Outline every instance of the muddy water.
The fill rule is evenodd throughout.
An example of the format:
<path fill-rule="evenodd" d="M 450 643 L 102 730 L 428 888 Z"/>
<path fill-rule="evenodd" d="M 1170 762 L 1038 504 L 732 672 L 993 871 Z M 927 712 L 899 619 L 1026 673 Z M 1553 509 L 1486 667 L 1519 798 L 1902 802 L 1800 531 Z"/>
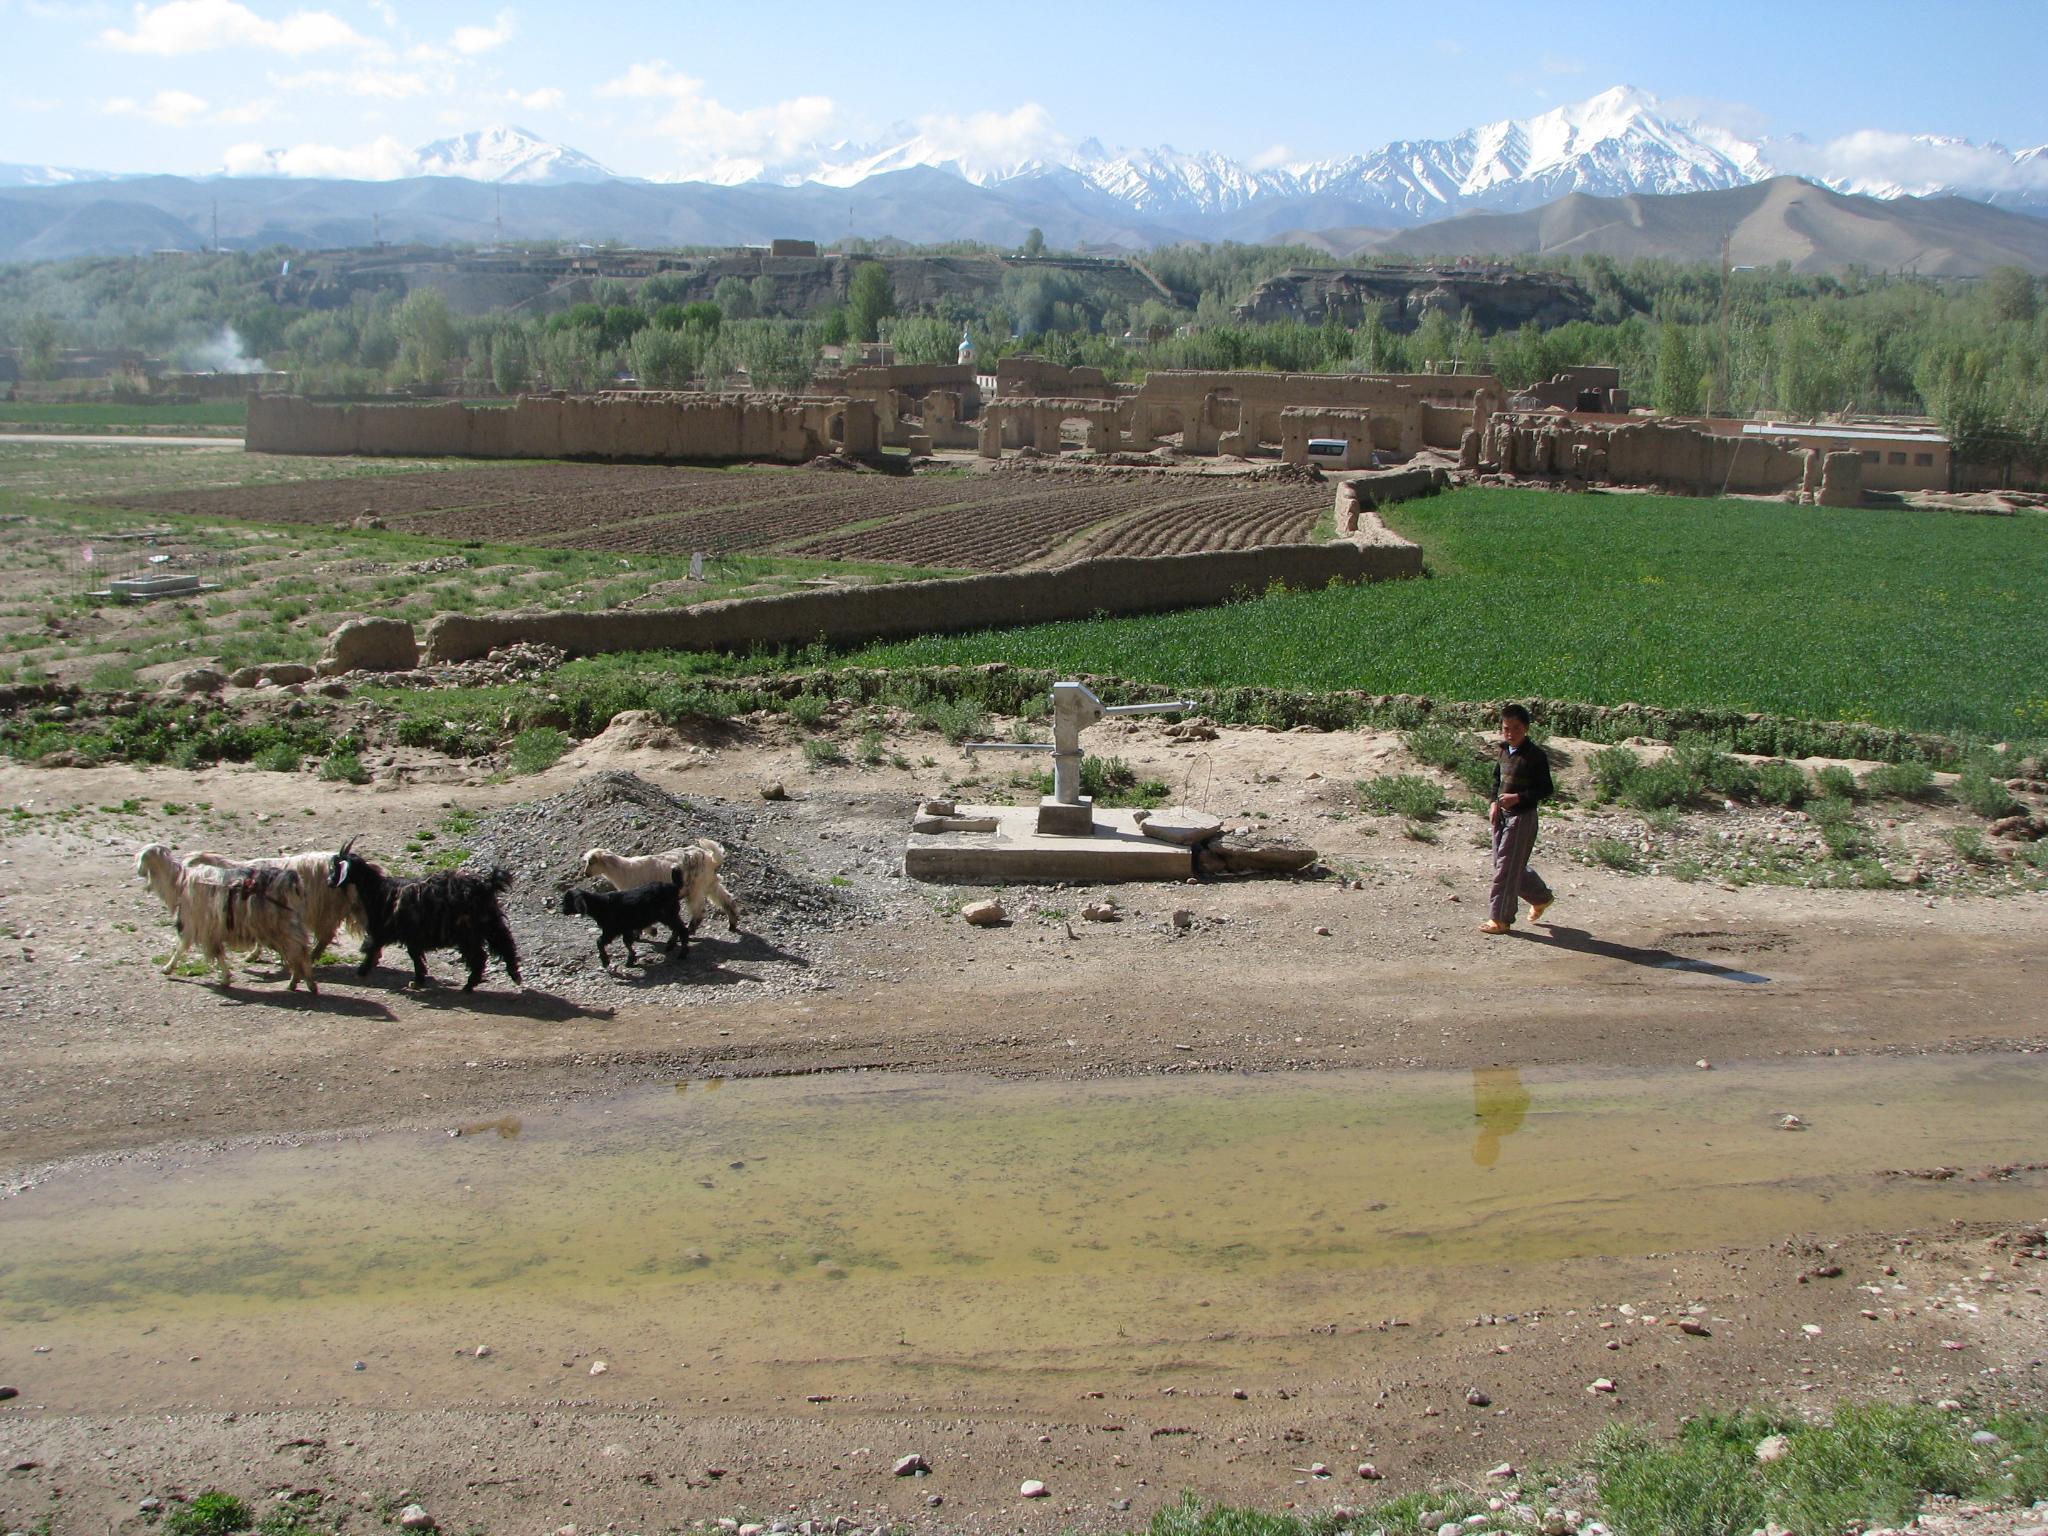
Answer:
<path fill-rule="evenodd" d="M 1261 1359 L 1318 1329 L 1463 1318 L 1503 1268 L 1822 1235 L 2039 1215 L 2043 1176 L 1997 1182 L 1888 1180 L 1881 1170 L 2037 1160 L 2048 1058 L 1818 1061 L 1715 1072 L 1593 1076 L 1486 1067 L 1466 1075 L 1322 1076 L 1024 1085 L 896 1076 L 684 1083 L 603 1101 L 440 1129 L 62 1172 L 0 1206 L 0 1331 L 49 1350 L 22 1368 L 24 1396 L 57 1407 L 570 1400 L 746 1402 L 887 1388 L 909 1393 L 1025 1392 L 1206 1363 Z"/>

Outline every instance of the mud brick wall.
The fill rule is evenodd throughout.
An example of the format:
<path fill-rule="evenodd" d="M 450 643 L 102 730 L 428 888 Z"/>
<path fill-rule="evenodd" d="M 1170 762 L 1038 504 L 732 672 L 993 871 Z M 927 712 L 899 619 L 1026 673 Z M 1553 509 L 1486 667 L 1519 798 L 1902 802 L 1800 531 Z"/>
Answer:
<path fill-rule="evenodd" d="M 1094 560 L 1048 570 L 712 602 L 681 609 L 597 613 L 555 612 L 479 617 L 444 613 L 426 631 L 426 661 L 438 664 L 474 659 L 514 642 L 545 642 L 576 656 L 620 651 L 741 649 L 754 645 L 802 645 L 820 637 L 841 643 L 1119 613 L 1140 613 L 1210 605 L 1262 592 L 1275 582 L 1299 589 L 1419 576 L 1423 567 L 1417 546 L 1336 543 L 1271 546 L 1253 550 Z"/>
<path fill-rule="evenodd" d="M 551 458 L 680 462 L 762 459 L 799 463 L 839 446 L 851 454 L 872 454 L 877 446 L 873 403 L 842 398 L 669 394 L 610 394 L 577 397 L 527 396 L 508 407 L 468 407 L 458 403 L 423 405 L 325 404 L 294 396 L 252 396 L 244 445 L 252 452 L 422 457 Z"/>
<path fill-rule="evenodd" d="M 1576 422 L 1558 416 L 1493 416 L 1486 427 L 1481 450 L 1483 458 L 1507 474 L 1534 477 L 1561 477 L 1650 486 L 1714 496 L 1724 490 L 1749 493 L 1810 493 L 1809 478 L 1815 461 L 1788 440 L 1720 435 L 1682 424 L 1656 421 L 1615 425 Z"/>

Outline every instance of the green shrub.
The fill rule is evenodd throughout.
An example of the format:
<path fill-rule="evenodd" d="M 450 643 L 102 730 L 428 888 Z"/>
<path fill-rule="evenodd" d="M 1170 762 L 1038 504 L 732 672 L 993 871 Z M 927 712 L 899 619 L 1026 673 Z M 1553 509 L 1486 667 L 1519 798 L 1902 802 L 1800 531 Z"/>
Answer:
<path fill-rule="evenodd" d="M 965 699 L 927 699 L 913 708 L 912 717 L 920 726 L 939 731 L 950 742 L 957 744 L 970 740 L 987 738 L 990 728 L 987 713 L 977 702 Z"/>
<path fill-rule="evenodd" d="M 1860 793 L 1860 788 L 1853 773 L 1845 765 L 1831 764 L 1818 769 L 1814 775 L 1816 791 L 1823 798 L 1854 802 Z"/>
<path fill-rule="evenodd" d="M 569 751 L 573 743 L 570 737 L 561 730 L 550 727 L 535 727 L 522 732 L 514 741 L 509 754 L 508 767 L 516 776 L 541 772 L 551 767 Z"/>
<path fill-rule="evenodd" d="M 1696 794 L 1710 795 L 1726 800 L 1748 801 L 1755 798 L 1758 780 L 1755 767 L 1709 744 L 1686 740 L 1671 754 L 1694 785 Z"/>
<path fill-rule="evenodd" d="M 1973 758 L 1961 769 L 1955 789 L 1957 799 L 1974 813 L 1987 820 L 1994 820 L 2017 813 L 2021 808 L 1996 770 L 1996 765 L 1984 758 Z"/>
<path fill-rule="evenodd" d="M 805 729 L 816 730 L 826 721 L 831 701 L 822 695 L 806 691 L 787 700 L 786 711 L 795 723 Z"/>
<path fill-rule="evenodd" d="M 807 764 L 814 768 L 845 764 L 848 760 L 844 751 L 830 737 L 814 736 L 805 739 L 802 744 L 802 753 Z"/>
<path fill-rule="evenodd" d="M 278 742 L 261 749 L 252 759 L 253 765 L 261 770 L 283 773 L 296 773 L 301 765 L 301 754 L 288 743 Z"/>
<path fill-rule="evenodd" d="M 1946 839 L 1955 853 L 1967 862 L 1981 864 L 1990 862 L 1992 856 L 1981 830 L 1973 826 L 1959 826 L 1948 830 Z"/>
<path fill-rule="evenodd" d="M 1879 799 L 1925 800 L 1932 795 L 1934 788 L 1933 771 L 1924 761 L 1908 760 L 1894 763 L 1881 764 L 1864 775 L 1861 786 L 1866 796 Z"/>
<path fill-rule="evenodd" d="M 1638 848 L 1634 845 L 1620 838 L 1600 838 L 1586 845 L 1585 856 L 1589 862 L 1605 868 L 1627 873 L 1638 872 L 1641 867 Z"/>
<path fill-rule="evenodd" d="M 1083 756 L 1080 773 L 1082 793 L 1104 807 L 1154 808 L 1165 803 L 1171 793 L 1171 787 L 1158 779 L 1140 780 L 1132 767 L 1121 757 L 1102 758 L 1089 754 Z M 1042 796 L 1053 793 L 1053 775 L 1048 771 L 1035 777 L 1036 788 Z"/>
<path fill-rule="evenodd" d="M 1415 821 L 1434 820 L 1444 808 L 1445 798 L 1436 783 L 1418 775 L 1380 775 L 1357 785 L 1361 806 L 1377 814 L 1402 816 Z"/>
<path fill-rule="evenodd" d="M 1811 802 L 1807 813 L 1817 826 L 1828 849 L 1836 858 L 1851 859 L 1866 851 L 1863 828 L 1856 822 L 1852 802 L 1841 796 L 1831 796 Z"/>
<path fill-rule="evenodd" d="M 162 1522 L 166 1536 L 229 1536 L 248 1530 L 254 1521 L 248 1506 L 238 1498 L 219 1490 L 206 1490 L 185 1504 L 172 1506 Z"/>
<path fill-rule="evenodd" d="M 1587 761 L 1594 781 L 1596 799 L 1609 801 L 1620 799 L 1628 783 L 1642 767 L 1642 760 L 1637 753 L 1627 747 L 1615 746 L 1596 750 Z"/>
<path fill-rule="evenodd" d="M 1447 724 L 1433 722 L 1404 733 L 1403 740 L 1411 755 L 1426 765 L 1456 773 L 1471 759 L 1483 754 L 1472 733 Z"/>
<path fill-rule="evenodd" d="M 1682 762 L 1674 755 L 1639 768 L 1625 783 L 1620 797 L 1623 803 L 1638 810 L 1649 810 L 1669 806 L 1682 807 L 1691 803 L 1696 795 L 1696 784 Z"/>
<path fill-rule="evenodd" d="M 1781 760 L 1773 760 L 1757 765 L 1754 797 L 1759 804 L 1797 808 L 1806 801 L 1808 794 L 1807 776 L 1795 765 Z"/>
<path fill-rule="evenodd" d="M 880 765 L 885 760 L 883 732 L 878 728 L 871 727 L 861 732 L 855 756 L 862 765 L 871 767 Z"/>
<path fill-rule="evenodd" d="M 88 686 L 93 690 L 110 691 L 135 689 L 138 681 L 135 667 L 130 663 L 109 661 L 101 663 L 94 667 L 88 678 Z"/>
<path fill-rule="evenodd" d="M 323 781 L 362 784 L 369 781 L 370 774 L 363 764 L 358 753 L 352 750 L 339 750 L 328 755 L 323 761 L 319 770 L 319 776 Z"/>

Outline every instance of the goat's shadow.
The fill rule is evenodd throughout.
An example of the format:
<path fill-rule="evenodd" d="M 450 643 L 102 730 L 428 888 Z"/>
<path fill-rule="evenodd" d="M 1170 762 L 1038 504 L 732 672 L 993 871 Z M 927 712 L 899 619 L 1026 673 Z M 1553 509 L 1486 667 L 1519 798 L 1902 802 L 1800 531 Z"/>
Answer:
<path fill-rule="evenodd" d="M 744 932 L 719 936 L 692 936 L 687 954 L 679 958 L 664 956 L 652 961 L 643 958 L 636 969 L 626 969 L 616 963 L 606 974 L 615 984 L 636 990 L 684 986 L 727 986 L 762 980 L 758 975 L 728 968 L 732 962 L 780 963 L 802 970 L 810 969 L 811 961 L 797 952 L 781 948 L 756 933 Z"/>
<path fill-rule="evenodd" d="M 1744 984 L 1768 984 L 1772 979 L 1765 975 L 1677 954 L 1664 948 L 1646 948 L 1596 938 L 1585 930 L 1546 924 L 1547 935 L 1511 927 L 1510 935 L 1527 942 L 1572 952 L 1616 960 L 1653 969 L 1687 972 Z"/>
<path fill-rule="evenodd" d="M 193 978 L 186 983 L 206 986 L 226 1005 L 237 1007 L 257 1006 L 296 1012 L 324 1012 L 388 1021 L 396 1017 L 392 1010 L 376 1001 L 325 988 L 316 996 L 303 991 L 287 991 L 281 977 L 276 985 L 253 986 L 246 972 L 231 988 L 223 986 L 217 977 Z"/>
<path fill-rule="evenodd" d="M 462 991 L 463 972 L 458 971 L 453 979 L 430 976 L 432 984 L 424 988 L 411 987 L 411 968 L 380 965 L 367 976 L 350 975 L 351 985 L 402 996 L 424 1007 L 553 1021 L 581 1018 L 613 1018 L 614 1009 L 589 1006 L 528 985 L 513 993 L 503 989 L 511 984 L 501 973 L 488 970 L 476 991 Z"/>

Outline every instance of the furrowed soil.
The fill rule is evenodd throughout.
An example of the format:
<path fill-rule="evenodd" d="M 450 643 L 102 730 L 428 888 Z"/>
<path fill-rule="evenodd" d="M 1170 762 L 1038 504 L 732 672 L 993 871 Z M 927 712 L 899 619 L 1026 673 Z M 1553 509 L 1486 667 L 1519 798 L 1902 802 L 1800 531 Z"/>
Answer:
<path fill-rule="evenodd" d="M 922 794 L 1031 799 L 1036 790 L 898 721 L 880 766 L 816 764 L 792 725 L 762 716 L 692 736 L 619 728 L 527 779 L 422 752 L 391 755 L 364 786 L 248 769 L 0 768 L 0 1382 L 6 1528 L 135 1529 L 142 1496 L 316 1488 L 364 1526 L 415 1500 L 449 1530 L 662 1529 L 727 1515 L 963 1531 L 1130 1529 L 1185 1490 L 1304 1513 L 1561 1455 L 1617 1416 L 1669 1428 L 1683 1413 L 1758 1401 L 1809 1411 L 1858 1396 L 2046 1406 L 2048 1147 L 2025 1103 L 2048 1062 L 2048 896 L 1940 863 L 1950 807 L 1865 809 L 1930 881 L 1882 892 L 1681 879 L 1584 861 L 1620 836 L 1661 869 L 1669 834 L 1575 807 L 1546 817 L 1537 862 L 1560 895 L 1545 922 L 1486 939 L 1480 818 L 1454 811 L 1419 840 L 1357 808 L 1358 777 L 1417 769 L 1392 735 L 1239 730 L 1186 741 L 1157 719 L 1097 725 L 1087 743 L 1229 822 L 1297 836 L 1320 854 L 1312 877 L 1110 887 L 925 887 L 899 874 L 910 814 Z M 452 953 L 428 958 L 439 988 L 411 993 L 401 953 L 366 978 L 330 962 L 317 1000 L 287 993 L 271 964 L 236 957 L 236 981 L 157 974 L 173 935 L 132 866 L 145 841 L 253 855 L 340 845 L 407 869 L 470 860 L 515 868 L 506 911 L 528 958 L 524 990 L 493 968 L 464 996 Z M 709 912 L 685 955 L 599 969 L 592 928 L 555 910 L 586 846 L 644 853 L 689 834 L 724 843 L 741 931 Z M 1813 833 L 1771 812 L 1746 833 L 1785 852 Z M 557 1179 L 536 1202 L 509 1180 L 515 1154 Z M 960 904 L 993 893 L 1009 922 L 971 929 Z M 1361 1106 L 1338 1134 L 1326 1100 L 1352 1082 Z M 1735 818 L 1689 814 L 1698 848 Z M 1383 1150 L 1331 1163 L 1347 1136 Z"/>

